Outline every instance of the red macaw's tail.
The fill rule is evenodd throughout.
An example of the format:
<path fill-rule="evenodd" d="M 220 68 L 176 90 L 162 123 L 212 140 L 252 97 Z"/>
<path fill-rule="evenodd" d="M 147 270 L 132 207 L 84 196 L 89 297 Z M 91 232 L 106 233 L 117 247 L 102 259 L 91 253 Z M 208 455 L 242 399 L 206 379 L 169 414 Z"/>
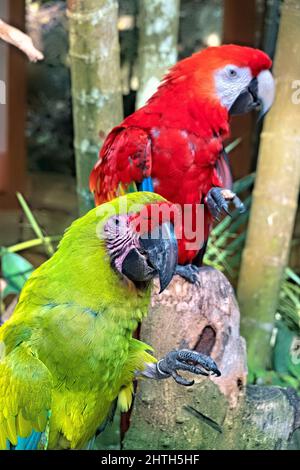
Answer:
<path fill-rule="evenodd" d="M 113 181 L 110 182 L 111 190 L 107 187 L 105 174 L 102 162 L 102 160 L 98 160 L 91 173 L 90 178 L 90 190 L 94 193 L 94 197 L 96 206 L 113 199 L 117 196 L 117 185 L 113 189 Z"/>
<path fill-rule="evenodd" d="M 110 167 L 109 162 L 109 155 L 111 151 L 111 147 L 116 137 L 117 133 L 115 128 L 110 132 L 105 141 L 99 153 L 99 159 L 95 165 L 90 175 L 90 190 L 94 193 L 95 203 L 97 205 L 108 201 L 116 197 L 117 195 L 118 182 L 114 179 L 114 173 Z"/>

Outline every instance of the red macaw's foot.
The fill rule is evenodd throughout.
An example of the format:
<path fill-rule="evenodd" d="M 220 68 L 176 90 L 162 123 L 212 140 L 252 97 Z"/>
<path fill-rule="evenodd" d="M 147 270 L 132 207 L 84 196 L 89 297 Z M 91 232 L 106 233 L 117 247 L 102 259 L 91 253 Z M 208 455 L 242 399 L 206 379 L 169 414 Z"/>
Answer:
<path fill-rule="evenodd" d="M 207 194 L 205 201 L 207 205 L 210 212 L 215 219 L 219 220 L 221 213 L 224 212 L 230 216 L 229 207 L 229 203 L 232 202 L 236 209 L 238 209 L 240 213 L 243 213 L 245 210 L 244 204 L 242 202 L 235 193 L 228 189 L 217 187 L 213 187 Z"/>
<path fill-rule="evenodd" d="M 211 266 L 199 266 L 192 264 L 189 264 L 185 265 L 177 265 L 174 273 L 180 276 L 187 281 L 192 284 L 196 284 L 200 286 L 200 282 L 198 274 L 201 271 L 213 269 Z"/>
<path fill-rule="evenodd" d="M 180 350 L 174 350 L 170 352 L 156 364 L 158 378 L 167 378 L 171 376 L 179 384 L 186 386 L 190 386 L 194 384 L 194 380 L 187 380 L 177 373 L 177 371 L 187 371 L 193 374 L 206 376 L 213 375 L 219 377 L 221 374 L 215 362 L 210 357 L 198 352 L 186 349 L 182 349 Z"/>
<path fill-rule="evenodd" d="M 200 268 L 192 264 L 189 264 L 185 265 L 177 265 L 174 273 L 180 276 L 184 279 L 192 284 L 199 284 L 199 280 L 198 275 Z"/>

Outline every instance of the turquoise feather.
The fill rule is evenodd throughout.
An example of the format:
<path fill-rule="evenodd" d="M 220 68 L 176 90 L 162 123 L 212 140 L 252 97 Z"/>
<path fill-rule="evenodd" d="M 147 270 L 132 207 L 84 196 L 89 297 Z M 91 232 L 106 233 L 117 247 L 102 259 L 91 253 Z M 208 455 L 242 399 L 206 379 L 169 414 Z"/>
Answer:
<path fill-rule="evenodd" d="M 26 438 L 22 438 L 18 436 L 18 441 L 16 446 L 12 446 L 8 440 L 7 443 L 7 450 L 37 450 L 42 434 L 33 430 L 30 436 Z"/>
<path fill-rule="evenodd" d="M 28 438 L 24 438 L 18 437 L 18 442 L 16 448 L 15 446 L 15 450 L 36 450 L 38 449 L 38 445 L 40 441 L 42 433 L 34 431 L 33 430 L 31 434 Z"/>
<path fill-rule="evenodd" d="M 149 178 L 144 178 L 140 186 L 140 191 L 143 191 L 154 192 L 153 182 L 151 177 L 147 177 Z"/>

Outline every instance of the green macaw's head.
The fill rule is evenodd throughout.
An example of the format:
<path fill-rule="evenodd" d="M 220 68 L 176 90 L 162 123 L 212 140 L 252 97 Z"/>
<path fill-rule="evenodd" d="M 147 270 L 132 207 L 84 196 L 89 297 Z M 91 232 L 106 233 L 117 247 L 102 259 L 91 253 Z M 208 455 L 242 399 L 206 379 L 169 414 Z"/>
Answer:
<path fill-rule="evenodd" d="M 137 288 L 141 288 L 149 283 L 154 277 L 158 276 L 160 281 L 160 293 L 168 286 L 174 274 L 178 260 L 178 246 L 174 231 L 174 212 L 176 208 L 159 196 L 152 193 L 141 192 L 120 197 L 97 208 L 97 214 L 101 220 L 97 228 L 98 237 L 103 240 L 113 268 L 122 276 L 133 282 Z"/>

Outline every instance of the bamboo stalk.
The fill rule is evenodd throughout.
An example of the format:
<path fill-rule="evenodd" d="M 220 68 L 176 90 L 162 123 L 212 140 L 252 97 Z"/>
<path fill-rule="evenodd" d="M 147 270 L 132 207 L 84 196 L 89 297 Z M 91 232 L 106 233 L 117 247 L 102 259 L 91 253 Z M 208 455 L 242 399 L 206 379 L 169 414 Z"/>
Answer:
<path fill-rule="evenodd" d="M 242 334 L 247 339 L 249 364 L 251 370 L 265 369 L 270 363 L 271 349 L 270 340 L 282 277 L 288 260 L 297 206 L 300 180 L 300 141 L 299 137 L 300 121 L 300 109 L 294 95 L 293 82 L 299 76 L 300 62 L 300 0 L 285 0 L 282 11 L 274 70 L 277 81 L 277 97 L 272 109 L 266 119 L 261 139 L 259 159 L 246 245 L 243 256 L 238 289 L 238 294 L 242 315 Z"/>
<path fill-rule="evenodd" d="M 156 90 L 159 83 L 169 67 L 175 64 L 177 60 L 177 41 L 179 21 L 179 14 L 180 0 L 140 0 L 139 5 L 139 39 L 138 58 L 139 64 L 138 69 L 139 87 L 136 104 L 137 108 L 143 106 L 148 99 Z"/>
<path fill-rule="evenodd" d="M 67 13 L 69 18 L 70 54 L 72 85 L 73 115 L 75 136 L 74 140 L 77 180 L 77 188 L 79 203 L 79 210 L 82 215 L 93 206 L 92 197 L 89 190 L 89 175 L 97 159 L 99 150 L 108 131 L 122 120 L 122 101 L 120 75 L 120 64 L 117 22 L 118 18 L 117 12 L 118 6 L 116 0 L 68 0 L 68 9 Z"/>

